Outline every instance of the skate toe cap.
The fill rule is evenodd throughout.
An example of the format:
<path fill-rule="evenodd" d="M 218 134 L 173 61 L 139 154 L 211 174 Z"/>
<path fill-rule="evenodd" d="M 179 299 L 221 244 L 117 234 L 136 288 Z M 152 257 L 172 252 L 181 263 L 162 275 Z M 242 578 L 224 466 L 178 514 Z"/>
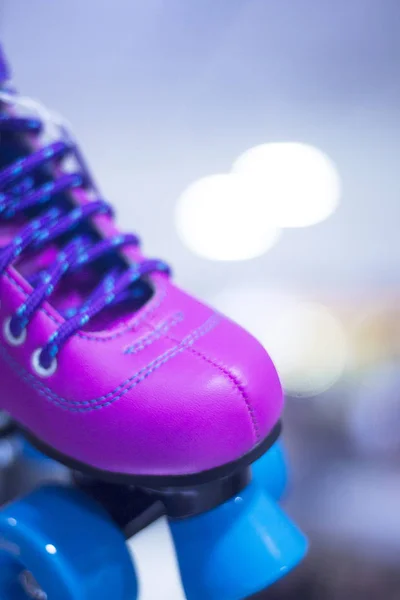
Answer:
<path fill-rule="evenodd" d="M 262 346 L 251 336 L 237 325 L 222 317 L 218 317 L 218 324 L 208 334 L 190 344 L 183 345 L 168 368 L 159 369 L 140 385 L 140 405 L 137 411 L 125 411 L 135 418 L 134 430 L 147 439 L 148 449 L 147 464 L 149 468 L 158 470 L 158 474 L 184 474 L 195 473 L 215 468 L 239 459 L 265 440 L 279 420 L 282 410 L 282 392 L 278 376 L 272 361 Z M 137 402 L 133 397 L 123 402 Z M 139 445 L 144 446 L 144 438 Z M 137 391 L 133 394 L 137 400 Z"/>

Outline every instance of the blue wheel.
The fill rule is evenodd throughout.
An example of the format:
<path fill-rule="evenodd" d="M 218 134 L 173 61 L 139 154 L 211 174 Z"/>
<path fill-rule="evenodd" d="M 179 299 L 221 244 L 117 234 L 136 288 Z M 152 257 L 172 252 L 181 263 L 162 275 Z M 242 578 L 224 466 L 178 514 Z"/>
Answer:
<path fill-rule="evenodd" d="M 6 506 L 0 514 L 0 599 L 5 600 L 26 600 L 31 597 L 49 600 L 133 600 L 137 599 L 137 584 L 133 565 L 122 534 L 103 509 L 83 493 L 74 489 L 52 486 L 39 489 L 27 497 L 11 505 Z"/>
<path fill-rule="evenodd" d="M 287 462 L 282 444 L 280 442 L 276 442 L 271 449 L 253 464 L 253 476 L 257 482 L 270 496 L 276 500 L 280 500 L 284 495 L 287 488 L 288 476 Z"/>
<path fill-rule="evenodd" d="M 188 600 L 241 600 L 266 588 L 294 568 L 306 554 L 307 540 L 280 508 L 277 503 L 258 483 L 254 481 L 232 500 L 205 514 L 189 519 L 178 521 L 171 521 L 170 525 L 176 548 L 184 587 Z"/>

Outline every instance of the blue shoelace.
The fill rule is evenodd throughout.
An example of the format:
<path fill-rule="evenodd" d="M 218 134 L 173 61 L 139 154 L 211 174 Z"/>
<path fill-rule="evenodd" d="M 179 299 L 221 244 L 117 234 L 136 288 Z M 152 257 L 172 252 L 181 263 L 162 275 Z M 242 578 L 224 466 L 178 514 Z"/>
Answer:
<path fill-rule="evenodd" d="M 64 141 L 57 141 L 15 161 L 0 171 L 0 222 L 9 221 L 19 214 L 33 209 L 37 216 L 30 219 L 7 246 L 0 249 L 0 275 L 22 254 L 38 250 L 72 232 L 99 214 L 113 215 L 112 207 L 102 199 L 96 199 L 80 207 L 66 206 L 60 199 L 61 195 L 77 188 L 95 190 L 75 144 Z M 16 342 L 22 339 L 34 314 L 53 293 L 57 285 L 64 276 L 120 250 L 129 245 L 137 246 L 140 242 L 134 234 L 124 234 L 100 240 L 92 235 L 85 235 L 77 231 L 75 235 L 68 235 L 69 239 L 60 250 L 51 266 L 39 272 L 30 280 L 32 291 L 8 322 L 9 331 Z M 60 350 L 71 336 L 107 307 L 127 299 L 132 292 L 132 285 L 145 276 L 157 272 L 169 274 L 169 266 L 162 261 L 145 259 L 129 266 L 120 258 L 105 274 L 99 275 L 100 282 L 80 307 L 67 311 L 63 316 L 65 320 L 51 336 L 39 353 L 39 364 L 42 369 L 49 370 L 54 363 Z M 4 114 L 0 116 L 0 132 L 40 134 L 43 129 L 40 119 L 17 117 Z M 34 176 L 50 165 L 55 166 L 72 154 L 80 167 L 77 173 L 61 173 L 42 184 L 34 184 Z"/>

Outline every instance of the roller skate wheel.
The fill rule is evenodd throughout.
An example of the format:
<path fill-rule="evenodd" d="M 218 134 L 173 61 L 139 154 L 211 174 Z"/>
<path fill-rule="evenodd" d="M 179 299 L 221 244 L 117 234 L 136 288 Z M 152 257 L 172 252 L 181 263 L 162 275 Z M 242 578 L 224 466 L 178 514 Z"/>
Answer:
<path fill-rule="evenodd" d="M 296 566 L 305 555 L 307 548 L 307 540 L 273 499 L 254 481 L 237 496 L 223 505 L 202 515 L 179 521 L 171 521 L 170 526 L 174 539 L 183 583 L 188 600 L 242 600 L 268 587 Z"/>
<path fill-rule="evenodd" d="M 5 507 L 0 514 L 0 600 L 111 600 L 135 600 L 137 596 L 137 584 L 133 565 L 122 534 L 103 509 L 83 493 L 74 489 L 52 486 L 39 489 L 27 497 Z"/>

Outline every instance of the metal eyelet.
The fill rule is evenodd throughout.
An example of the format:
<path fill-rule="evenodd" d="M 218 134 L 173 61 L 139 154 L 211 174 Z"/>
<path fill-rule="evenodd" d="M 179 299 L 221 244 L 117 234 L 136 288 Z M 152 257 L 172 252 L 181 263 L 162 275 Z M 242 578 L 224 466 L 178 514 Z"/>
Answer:
<path fill-rule="evenodd" d="M 12 318 L 8 317 L 4 322 L 3 329 L 4 336 L 6 340 L 10 345 L 14 346 L 18 346 L 22 345 L 25 341 L 27 336 L 27 332 L 25 328 L 21 330 L 20 336 L 14 336 L 11 330 L 10 326 Z"/>
<path fill-rule="evenodd" d="M 55 357 L 47 368 L 42 365 L 40 361 L 40 357 L 42 352 L 42 348 L 38 348 L 33 352 L 31 360 L 34 371 L 41 377 L 48 377 L 54 374 L 57 369 L 58 365 L 56 357 Z"/>

